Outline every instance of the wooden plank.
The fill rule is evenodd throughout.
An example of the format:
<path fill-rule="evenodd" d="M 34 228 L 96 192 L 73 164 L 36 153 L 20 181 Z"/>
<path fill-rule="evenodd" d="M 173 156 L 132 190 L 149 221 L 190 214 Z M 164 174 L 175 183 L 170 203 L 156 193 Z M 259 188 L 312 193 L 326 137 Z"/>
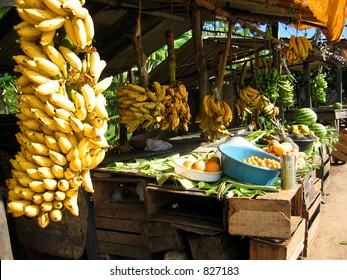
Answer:
<path fill-rule="evenodd" d="M 139 234 L 126 233 L 122 232 L 110 231 L 100 230 L 96 230 L 96 235 L 98 243 L 99 242 L 106 242 L 118 244 L 122 244 L 140 247 L 145 247 L 143 237 Z"/>
<path fill-rule="evenodd" d="M 103 229 L 124 231 L 126 232 L 141 233 L 142 229 L 142 222 L 129 220 L 120 219 L 116 219 L 99 217 L 95 217 L 95 225 L 97 229 Z"/>
<path fill-rule="evenodd" d="M 291 221 L 294 215 L 301 216 L 302 212 L 302 185 L 298 185 L 297 189 L 291 190 L 285 190 L 278 193 L 269 193 L 263 196 L 259 196 L 254 199 L 244 198 L 234 198 L 228 199 L 229 203 L 228 222 L 228 232 L 232 235 L 240 235 L 286 239 L 290 238 L 291 234 Z"/>
<path fill-rule="evenodd" d="M 183 238 L 178 232 L 176 228 L 168 223 L 162 222 L 148 222 L 143 224 L 143 233 L 144 241 L 146 246 L 150 252 L 158 252 L 177 249 L 178 250 L 183 250 L 185 246 L 184 243 Z"/>
<path fill-rule="evenodd" d="M 338 159 L 339 160 L 346 162 L 347 162 L 347 155 L 338 151 L 335 149 L 333 149 L 331 153 L 331 157 L 332 156 Z"/>
<path fill-rule="evenodd" d="M 335 144 L 334 149 L 335 149 L 339 152 L 346 154 L 347 154 L 347 145 L 345 145 L 339 141 L 339 142 Z"/>
<path fill-rule="evenodd" d="M 304 219 L 301 219 L 300 223 L 295 231 L 292 235 L 290 239 L 280 242 L 276 242 L 276 240 L 259 239 L 253 238 L 250 239 L 250 260 L 280 260 L 297 259 L 300 255 L 304 247 L 305 231 L 305 223 Z"/>
<path fill-rule="evenodd" d="M 145 207 L 144 204 L 140 204 L 120 203 L 105 203 L 94 208 L 94 215 L 97 217 L 103 217 L 114 218 L 127 219 L 132 220 L 145 221 L 146 217 Z"/>
<path fill-rule="evenodd" d="M 0 259 L 3 260 L 13 260 L 13 256 L 12 251 L 10 236 L 7 222 L 6 213 L 3 201 L 3 198 L 0 192 Z"/>
<path fill-rule="evenodd" d="M 237 260 L 244 259 L 249 257 L 246 251 L 248 246 L 248 242 L 240 236 L 231 236 L 225 233 L 214 236 L 209 236 L 193 235 L 188 237 L 189 245 L 192 257 L 195 260 Z"/>
<path fill-rule="evenodd" d="M 146 250 L 146 248 L 144 248 L 132 246 L 120 244 L 114 244 L 106 242 L 99 242 L 98 245 L 99 252 L 106 253 L 110 255 L 114 255 L 127 258 L 134 259 L 145 260 L 152 259 L 152 257 L 151 253 Z"/>

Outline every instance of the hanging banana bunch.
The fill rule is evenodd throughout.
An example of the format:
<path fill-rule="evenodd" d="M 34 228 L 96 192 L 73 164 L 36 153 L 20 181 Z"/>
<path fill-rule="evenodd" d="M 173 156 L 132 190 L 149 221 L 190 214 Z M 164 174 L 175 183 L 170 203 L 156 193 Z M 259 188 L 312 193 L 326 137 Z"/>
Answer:
<path fill-rule="evenodd" d="M 12 167 L 12 177 L 6 181 L 8 189 L 8 211 L 15 217 L 23 216 L 36 217 L 40 227 L 45 228 L 51 221 L 58 222 L 63 218 L 63 207 L 74 216 L 79 216 L 78 201 L 77 197 L 81 187 L 88 192 L 94 192 L 89 170 L 97 167 L 104 158 L 108 144 L 105 135 L 108 125 L 108 115 L 105 98 L 102 93 L 111 85 L 112 76 L 99 81 L 101 73 L 106 65 L 92 45 L 94 34 L 94 27 L 92 19 L 87 9 L 83 7 L 85 1 L 75 0 L 16 0 L 18 14 L 24 20 L 14 27 L 19 36 L 18 42 L 23 53 L 12 57 L 17 64 L 13 70 L 21 75 L 15 82 L 19 88 L 17 114 L 20 131 L 16 135 L 20 150 L 11 161 Z"/>
<path fill-rule="evenodd" d="M 231 42 L 231 35 L 234 24 L 229 18 L 228 23 L 228 30 L 227 34 L 225 47 L 224 51 L 218 54 L 216 66 L 216 78 L 215 89 L 213 94 L 204 96 L 200 112 L 195 121 L 199 123 L 199 127 L 202 132 L 207 133 L 208 139 L 211 142 L 216 142 L 218 135 L 229 136 L 231 135 L 227 128 L 228 128 L 230 124 L 233 119 L 233 112 L 227 102 L 223 101 L 221 95 L 224 78 L 226 64 L 229 53 Z"/>
<path fill-rule="evenodd" d="M 163 130 L 171 130 L 177 132 L 179 128 L 187 132 L 191 117 L 190 108 L 188 104 L 188 92 L 185 86 L 182 82 L 176 80 L 176 66 L 174 46 L 174 35 L 172 31 L 168 31 L 165 33 L 167 40 L 168 51 L 169 69 L 169 78 L 170 84 L 167 86 L 161 86 L 158 82 L 154 82 L 153 85 L 157 90 L 155 91 L 159 92 L 164 89 L 166 93 L 164 98 L 162 102 L 165 107 L 165 109 L 162 120 L 159 127 Z"/>
<path fill-rule="evenodd" d="M 125 124 L 127 128 L 127 133 L 131 133 L 140 128 L 146 128 L 154 124 L 160 123 L 165 112 L 165 107 L 162 102 L 165 95 L 165 89 L 155 83 L 152 90 L 133 83 L 129 83 L 117 89 L 115 94 L 116 94 L 119 105 L 120 123 Z"/>
<path fill-rule="evenodd" d="M 218 135 L 230 136 L 230 132 L 226 129 L 229 125 L 233 118 L 233 113 L 231 109 L 227 103 L 220 98 L 220 97 L 215 90 L 214 93 L 210 95 L 205 95 L 203 99 L 202 109 L 200 113 L 196 118 L 196 123 L 199 123 L 199 127 L 202 132 L 206 132 L 208 136 L 208 140 L 211 142 L 215 142 Z"/>
<path fill-rule="evenodd" d="M 278 84 L 279 95 L 279 99 L 283 106 L 292 107 L 294 104 L 294 95 L 293 90 L 294 92 L 294 87 L 291 81 L 291 79 L 287 76 L 283 75 L 279 81 Z"/>
<path fill-rule="evenodd" d="M 283 47 L 282 50 L 282 56 L 286 62 L 293 64 L 298 63 L 302 58 L 302 60 L 306 60 L 310 51 L 314 49 L 311 43 L 305 36 L 301 36 L 297 37 L 295 35 L 291 35 L 289 41 L 289 46 L 287 47 Z"/>

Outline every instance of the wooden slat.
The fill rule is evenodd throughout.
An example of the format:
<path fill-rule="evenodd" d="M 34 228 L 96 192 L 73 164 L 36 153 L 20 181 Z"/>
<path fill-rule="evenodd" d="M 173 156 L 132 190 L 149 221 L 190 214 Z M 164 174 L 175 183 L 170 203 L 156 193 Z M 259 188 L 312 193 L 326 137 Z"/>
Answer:
<path fill-rule="evenodd" d="M 118 203 L 105 203 L 93 208 L 94 209 L 94 214 L 96 217 L 119 218 L 124 219 L 135 220 L 144 221 L 146 218 L 145 208 L 143 204 L 136 204 L 124 203 L 126 204 Z"/>
<path fill-rule="evenodd" d="M 142 229 L 142 222 L 128 220 L 118 219 L 105 218 L 99 217 L 95 217 L 95 225 L 97 229 L 101 229 L 118 230 L 127 232 L 140 233 L 141 233 Z"/>
<path fill-rule="evenodd" d="M 144 247 L 144 242 L 143 237 L 139 234 L 134 234 L 121 232 L 111 231 L 100 230 L 96 230 L 96 235 L 98 243 L 99 242 L 107 242 L 115 244 L 121 244 L 135 246 L 140 247 Z"/>
<path fill-rule="evenodd" d="M 104 242 L 99 242 L 98 245 L 99 252 L 102 252 L 106 253 L 110 255 L 114 255 L 133 259 L 141 259 L 139 260 L 151 259 L 152 257 L 151 253 L 149 252 L 144 248 L 126 245 L 119 244 L 115 244 Z"/>
<path fill-rule="evenodd" d="M 3 260 L 11 260 L 13 259 L 11 243 L 9 231 L 7 222 L 6 213 L 3 201 L 3 198 L 0 192 L 0 259 Z"/>
<path fill-rule="evenodd" d="M 250 238 L 250 259 L 255 260 L 279 260 L 298 259 L 301 253 L 304 248 L 305 232 L 305 220 L 301 218 L 301 221 L 294 233 L 292 234 L 291 238 L 282 242 L 278 242 L 265 239 L 260 239 Z"/>

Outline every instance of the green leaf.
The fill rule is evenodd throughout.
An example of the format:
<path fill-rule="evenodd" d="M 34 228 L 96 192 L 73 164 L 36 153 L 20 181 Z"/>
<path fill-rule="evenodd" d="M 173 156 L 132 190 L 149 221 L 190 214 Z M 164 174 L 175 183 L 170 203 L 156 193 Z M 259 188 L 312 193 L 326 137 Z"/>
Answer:
<path fill-rule="evenodd" d="M 188 190 L 193 188 L 197 186 L 197 182 L 192 181 L 188 179 L 182 178 L 177 178 L 177 179 L 180 183 L 184 189 Z"/>

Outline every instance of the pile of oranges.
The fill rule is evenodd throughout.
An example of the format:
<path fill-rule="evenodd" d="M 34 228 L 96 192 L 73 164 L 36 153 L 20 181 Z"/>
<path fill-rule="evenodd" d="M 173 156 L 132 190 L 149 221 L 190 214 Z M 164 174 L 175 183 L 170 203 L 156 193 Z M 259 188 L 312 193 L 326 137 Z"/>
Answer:
<path fill-rule="evenodd" d="M 183 162 L 183 166 L 190 169 L 195 170 L 206 172 L 217 172 L 221 171 L 221 165 L 220 158 L 216 156 L 212 156 L 211 158 L 207 159 L 200 159 L 195 161 L 190 159 L 187 159 L 187 160 Z"/>
<path fill-rule="evenodd" d="M 281 164 L 280 162 L 275 160 L 276 159 L 264 158 L 260 158 L 256 156 L 250 156 L 247 158 L 245 158 L 241 161 L 258 166 L 272 168 L 281 168 Z"/>

